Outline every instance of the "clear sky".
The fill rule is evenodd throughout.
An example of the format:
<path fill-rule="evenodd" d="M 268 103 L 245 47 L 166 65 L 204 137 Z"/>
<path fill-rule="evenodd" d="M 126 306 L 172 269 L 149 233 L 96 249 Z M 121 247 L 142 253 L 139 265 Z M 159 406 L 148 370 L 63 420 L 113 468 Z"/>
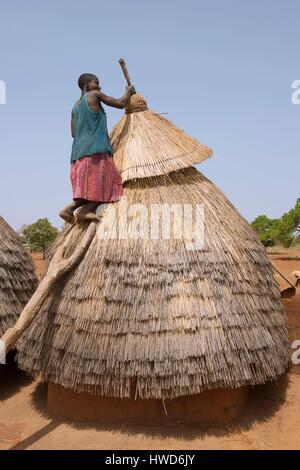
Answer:
<path fill-rule="evenodd" d="M 291 103 L 292 82 L 300 78 L 300 0 L 86 0 L 0 0 L 0 79 L 6 83 L 6 104 L 0 104 L 0 154 L 1 162 L 0 213 L 15 229 L 46 216 L 57 226 L 62 225 L 56 213 L 72 199 L 69 177 L 69 162 L 72 140 L 70 133 L 70 111 L 79 94 L 77 79 L 82 72 L 100 74 L 103 92 L 119 98 L 123 93 L 125 84 L 117 59 L 124 57 L 136 89 L 146 98 L 151 109 L 169 113 L 166 117 L 214 150 L 214 156 L 197 167 L 210 179 L 221 188 L 236 207 L 250 221 L 262 212 L 274 218 L 290 209 L 300 195 L 300 105 Z M 109 129 L 121 118 L 123 111 L 107 108 Z"/>

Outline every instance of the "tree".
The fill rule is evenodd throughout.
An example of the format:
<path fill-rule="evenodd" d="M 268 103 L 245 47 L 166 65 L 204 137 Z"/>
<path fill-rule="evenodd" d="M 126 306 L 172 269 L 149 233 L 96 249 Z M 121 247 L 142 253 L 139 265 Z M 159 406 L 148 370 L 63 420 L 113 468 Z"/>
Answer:
<path fill-rule="evenodd" d="M 295 233 L 296 237 L 299 237 L 300 235 L 300 198 L 298 198 L 296 203 L 294 211 L 296 212 L 294 214 L 295 218 Z"/>
<path fill-rule="evenodd" d="M 285 213 L 282 217 L 278 228 L 278 232 L 277 241 L 285 247 L 288 248 L 291 244 L 293 240 L 294 236 L 295 224 L 293 210 L 292 210 L 287 213 Z"/>
<path fill-rule="evenodd" d="M 251 224 L 251 225 L 257 233 L 261 242 L 266 246 L 273 246 L 276 242 L 278 227 L 281 219 L 271 219 L 264 215 L 259 215 Z"/>
<path fill-rule="evenodd" d="M 45 251 L 50 244 L 54 241 L 58 234 L 58 229 L 49 222 L 47 218 L 43 218 L 45 219 L 40 219 L 36 222 L 32 224 L 27 226 L 23 231 L 23 235 L 25 239 L 25 241 L 28 245 L 31 251 Z"/>
<path fill-rule="evenodd" d="M 295 207 L 288 212 L 282 215 L 281 219 L 270 219 L 265 215 L 258 216 L 251 224 L 251 225 L 256 231 L 262 243 L 266 246 L 271 246 L 277 244 L 283 245 L 284 247 L 288 247 L 299 238 L 300 230 L 300 198 L 298 198 L 296 202 Z"/>

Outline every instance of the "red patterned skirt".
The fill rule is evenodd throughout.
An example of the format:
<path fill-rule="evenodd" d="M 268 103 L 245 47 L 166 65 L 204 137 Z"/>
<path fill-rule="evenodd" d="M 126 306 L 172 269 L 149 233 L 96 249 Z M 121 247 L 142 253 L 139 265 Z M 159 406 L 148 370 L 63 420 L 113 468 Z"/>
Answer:
<path fill-rule="evenodd" d="M 112 155 L 108 153 L 98 153 L 93 155 L 83 157 L 72 164 L 70 173 L 73 191 L 73 199 L 84 199 L 88 201 L 99 202 L 113 202 L 119 200 L 123 193 L 122 182 L 120 174 L 115 165 Z"/>

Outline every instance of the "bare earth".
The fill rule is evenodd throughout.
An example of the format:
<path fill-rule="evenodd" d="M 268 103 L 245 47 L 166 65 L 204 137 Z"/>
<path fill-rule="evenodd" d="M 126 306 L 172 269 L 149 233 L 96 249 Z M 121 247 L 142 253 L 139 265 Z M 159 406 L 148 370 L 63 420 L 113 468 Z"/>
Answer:
<path fill-rule="evenodd" d="M 31 255 L 34 265 L 36 274 L 39 280 L 41 280 L 45 273 L 46 269 L 46 261 L 45 261 L 43 253 L 37 252 L 32 252 Z"/>
<path fill-rule="evenodd" d="M 46 388 L 38 381 L 33 381 L 15 368 L 7 366 L 0 366 L 0 449 L 163 449 L 279 449 L 300 449 L 300 424 L 299 417 L 300 395 L 300 365 L 292 367 L 288 376 L 274 383 L 255 388 L 247 405 L 239 419 L 227 425 L 198 425 L 191 426 L 179 425 L 175 427 L 157 427 L 90 424 L 81 425 L 51 419 L 47 413 L 45 404 L 46 398 Z M 291 341 L 300 338 L 300 288 L 293 299 L 282 299 L 289 320 Z M 300 251 L 269 255 L 274 263 L 288 277 L 293 270 L 300 270 Z"/>

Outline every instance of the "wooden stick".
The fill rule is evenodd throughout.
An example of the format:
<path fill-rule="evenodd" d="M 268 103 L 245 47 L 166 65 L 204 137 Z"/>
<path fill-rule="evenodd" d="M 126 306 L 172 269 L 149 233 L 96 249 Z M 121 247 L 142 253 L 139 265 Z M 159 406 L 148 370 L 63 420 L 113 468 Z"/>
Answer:
<path fill-rule="evenodd" d="M 278 270 L 272 261 L 271 262 L 272 266 L 275 271 L 284 279 L 285 279 L 285 280 L 290 286 L 294 288 L 295 287 L 288 279 L 288 278 L 283 275 L 283 273 Z"/>
<path fill-rule="evenodd" d="M 52 259 L 45 277 L 39 285 L 36 291 L 24 308 L 20 316 L 15 324 L 12 328 L 8 329 L 1 339 L 0 342 L 4 342 L 6 353 L 15 346 L 15 344 L 20 337 L 30 325 L 42 306 L 47 297 L 49 292 L 58 279 L 59 279 L 78 263 L 86 252 L 95 234 L 97 222 L 91 222 L 81 242 L 70 258 L 64 259 L 64 254 L 69 241 L 69 237 L 67 237 L 63 244 L 58 249 Z"/>
<path fill-rule="evenodd" d="M 126 80 L 129 87 L 131 84 L 131 79 L 130 79 L 126 64 L 126 63 L 123 58 L 120 58 L 119 61 L 120 64 L 124 74 Z"/>

